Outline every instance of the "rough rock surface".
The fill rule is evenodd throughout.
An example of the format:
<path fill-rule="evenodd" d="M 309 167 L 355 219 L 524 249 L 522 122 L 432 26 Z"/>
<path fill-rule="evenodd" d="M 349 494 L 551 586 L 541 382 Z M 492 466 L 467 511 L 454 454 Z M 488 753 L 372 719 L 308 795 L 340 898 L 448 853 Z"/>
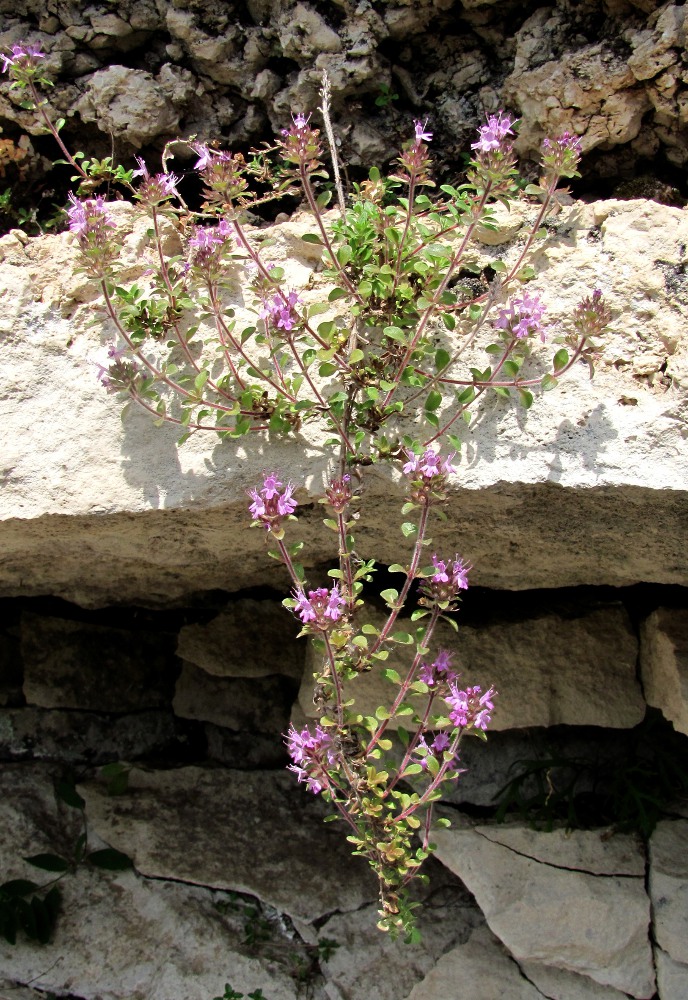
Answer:
<path fill-rule="evenodd" d="M 25 614 L 22 621 L 22 651 L 24 666 L 24 693 L 29 704 L 45 708 L 67 708 L 116 713 L 161 707 L 168 702 L 177 671 L 170 640 L 167 656 L 159 636 L 143 632 L 138 633 L 136 644 L 132 644 L 130 634 L 114 628 Z"/>
<path fill-rule="evenodd" d="M 181 674 L 177 682 L 173 704 L 175 714 L 182 718 L 206 721 L 230 729 L 279 734 L 285 731 L 288 723 L 290 703 L 290 685 L 280 676 L 257 678 L 229 678 L 212 676 L 190 663 L 184 663 Z"/>
<path fill-rule="evenodd" d="M 645 696 L 649 704 L 661 709 L 666 718 L 670 720 L 678 731 L 688 734 L 688 610 L 660 608 L 648 617 L 641 628 L 641 668 Z"/>
<path fill-rule="evenodd" d="M 437 832 L 438 858 L 460 877 L 476 897 L 489 926 L 518 961 L 537 963 L 589 977 L 594 982 L 646 1000 L 654 995 L 655 984 L 649 935 L 650 905 L 644 889 L 642 857 L 629 839 L 603 841 L 598 833 L 578 833 L 570 844 L 564 832 L 543 833 L 506 828 L 479 827 Z"/>
<path fill-rule="evenodd" d="M 273 1000 L 296 1000 L 296 986 L 285 972 L 249 954 L 242 945 L 242 925 L 221 907 L 227 896 L 196 886 L 146 881 L 132 872 L 111 873 L 83 868 L 62 880 L 63 906 L 52 942 L 42 947 L 19 936 L 15 947 L 0 939 L 0 995 L 14 998 L 23 983 L 39 990 L 91 1000 L 169 1000 L 170 996 L 201 1000 L 220 994 L 229 978 L 236 989 L 248 991 L 260 988 Z M 23 863 L 22 856 L 48 851 L 68 851 L 78 830 L 75 811 L 63 808 L 60 818 L 52 795 L 51 771 L 43 765 L 12 765 L 0 771 L 0 853 L 3 878 L 30 878 L 37 882 L 48 882 L 51 876 Z"/>
<path fill-rule="evenodd" d="M 657 945 L 675 962 L 688 966 L 688 820 L 661 820 L 650 838 L 650 873 L 649 888 L 653 909 L 654 932 Z"/>
<path fill-rule="evenodd" d="M 655 959 L 657 971 L 657 983 L 660 1000 L 683 1000 L 688 994 L 688 965 L 675 961 L 661 949 L 655 947 Z"/>
<path fill-rule="evenodd" d="M 461 625 L 457 634 L 447 625 L 437 628 L 433 649 L 450 649 L 454 655 L 453 664 L 466 684 L 481 684 L 483 691 L 492 686 L 499 692 L 490 728 L 496 731 L 534 726 L 587 725 L 626 728 L 639 724 L 645 713 L 645 704 L 636 677 L 637 643 L 625 611 L 620 606 L 596 610 L 568 619 L 559 615 L 545 615 L 516 622 L 506 621 L 479 628 Z M 347 696 L 356 698 L 357 711 L 369 715 L 388 700 L 393 687 L 377 670 L 359 676 L 347 686 Z M 313 662 L 313 651 L 309 646 L 309 666 L 305 671 L 299 695 L 300 706 L 306 715 L 315 717 L 317 712 L 312 703 L 313 673 L 320 665 Z M 402 677 L 410 665 L 414 654 L 401 646 L 393 647 L 386 665 L 395 667 Z M 595 689 L 601 672 L 606 680 L 604 697 L 590 698 L 590 691 Z"/>
<path fill-rule="evenodd" d="M 587 288 L 602 285 L 615 312 L 611 332 L 593 384 L 582 368 L 524 415 L 503 399 L 492 403 L 468 435 L 465 455 L 449 504 L 449 521 L 432 532 L 438 550 L 459 551 L 476 566 L 473 583 L 506 588 L 560 586 L 589 582 L 625 584 L 642 580 L 684 584 L 688 578 L 685 520 L 688 463 L 684 441 L 686 401 L 683 385 L 688 361 L 682 246 L 688 245 L 688 224 L 683 212 L 647 202 L 616 202 L 564 208 L 535 262 L 542 269 L 536 285 L 549 302 L 553 321 L 564 319 Z M 265 554 L 262 534 L 247 531 L 246 489 L 254 486 L 265 463 L 263 444 L 223 444 L 196 437 L 177 451 L 173 427 L 154 428 L 143 412 L 130 412 L 120 424 L 118 403 L 97 386 L 94 362 L 103 358 L 107 323 L 91 325 L 101 313 L 95 288 L 71 270 L 74 258 L 69 236 L 44 237 L 24 244 L 11 235 L 0 240 L 0 337 L 12 347 L 10 376 L 0 391 L 0 408 L 8 442 L 2 457 L 0 593 L 55 593 L 91 606 L 113 602 L 161 603 L 201 589 L 238 589 L 259 583 L 287 590 L 286 575 Z M 401 502 L 402 486 L 394 475 L 380 468 L 365 476 L 366 501 L 356 543 L 361 553 L 391 564 L 401 556 L 392 497 Z M 270 441 L 270 466 L 298 484 L 297 498 L 305 502 L 322 490 L 331 460 L 315 435 L 306 445 Z M 301 288 L 313 271 L 318 249 L 299 240 L 312 224 L 303 216 L 276 229 L 271 259 L 286 266 L 289 285 Z M 123 247 L 123 281 L 139 274 L 147 258 L 146 221 L 123 204 L 117 210 Z M 316 514 L 308 514 L 298 526 L 307 562 L 327 559 Z M 485 261 L 518 252 L 516 243 L 483 251 Z"/>
<path fill-rule="evenodd" d="M 220 677 L 244 677 L 257 678 L 280 673 L 299 681 L 303 673 L 305 642 L 296 641 L 294 623 L 286 611 L 279 612 L 274 602 L 243 599 L 231 603 L 225 610 L 205 625 L 189 625 L 180 631 L 177 649 L 177 655 L 201 668 L 208 673 Z"/>
<path fill-rule="evenodd" d="M 342 831 L 320 821 L 326 812 L 319 801 L 296 785 L 292 775 L 285 772 L 248 772 L 189 767 L 176 770 L 132 773 L 129 792 L 113 799 L 95 785 L 82 786 L 91 828 L 110 845 L 131 854 L 137 871 L 148 876 L 168 878 L 248 893 L 295 917 L 309 922 L 333 910 L 352 910 L 376 897 L 376 880 L 362 859 L 351 857 Z"/>
<path fill-rule="evenodd" d="M 307 0 L 257 0 L 219 5 L 212 0 L 183 4 L 170 0 L 123 0 L 115 10 L 103 0 L 84 5 L 49 4 L 49 10 L 2 0 L 0 10 L 5 15 L 0 47 L 27 37 L 43 46 L 58 86 L 48 94 L 53 113 L 67 118 L 67 136 L 97 142 L 89 123 L 95 120 L 108 153 L 112 126 L 121 153 L 179 131 L 241 144 L 270 138 L 270 131 L 286 126 L 291 113 L 315 108 L 324 68 L 331 78 L 336 125 L 346 162 L 371 165 L 371 157 L 391 156 L 402 138 L 407 138 L 412 118 L 430 118 L 442 159 L 450 163 L 468 146 L 473 129 L 487 111 L 508 106 L 521 117 L 519 148 L 528 155 L 536 154 L 541 137 L 550 129 L 577 131 L 586 150 L 596 150 L 596 169 L 601 176 L 629 175 L 637 161 L 660 157 L 681 167 L 686 161 L 687 87 L 681 56 L 685 43 L 685 11 L 680 3 L 590 1 L 516 4 L 500 0 L 360 0 L 323 4 Z M 19 107 L 20 96 L 0 92 L 0 124 L 36 131 L 31 115 Z M 115 73 L 128 73 L 125 102 L 111 88 Z"/>

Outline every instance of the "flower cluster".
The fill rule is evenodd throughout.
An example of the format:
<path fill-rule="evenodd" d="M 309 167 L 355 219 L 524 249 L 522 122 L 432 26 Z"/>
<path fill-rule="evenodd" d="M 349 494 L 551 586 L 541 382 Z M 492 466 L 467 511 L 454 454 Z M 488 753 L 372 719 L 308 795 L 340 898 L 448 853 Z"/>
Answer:
<path fill-rule="evenodd" d="M 287 129 L 281 130 L 281 137 L 279 141 L 284 159 L 289 163 L 305 168 L 310 171 L 317 169 L 322 152 L 319 140 L 320 131 L 310 126 L 310 116 L 299 113 L 292 120 L 292 125 Z"/>
<path fill-rule="evenodd" d="M 199 157 L 193 168 L 200 173 L 205 185 L 204 194 L 209 204 L 226 207 L 241 197 L 248 188 L 248 182 L 245 177 L 246 163 L 242 155 L 224 151 L 215 150 L 202 143 L 196 143 L 191 146 Z"/>
<path fill-rule="evenodd" d="M 526 292 L 520 297 L 513 298 L 505 309 L 501 309 L 494 323 L 494 327 L 505 332 L 510 337 L 521 339 L 538 334 L 544 343 L 548 327 L 542 322 L 546 307 L 537 295 Z"/>
<path fill-rule="evenodd" d="M 294 591 L 296 603 L 294 610 L 304 624 L 317 631 L 324 632 L 328 631 L 342 617 L 342 610 L 346 605 L 346 601 L 342 596 L 337 585 L 330 589 L 322 588 L 308 591 L 308 597 L 301 588 Z"/>
<path fill-rule="evenodd" d="M 315 794 L 328 787 L 329 781 L 327 770 L 336 763 L 333 738 L 318 724 L 314 735 L 306 726 L 300 733 L 291 724 L 286 737 L 287 750 L 294 763 L 288 768 L 298 775 L 299 782 L 305 781 L 309 790 Z"/>
<path fill-rule="evenodd" d="M 440 650 L 434 661 L 430 664 L 423 662 L 419 673 L 419 679 L 431 689 L 437 689 L 444 684 L 446 685 L 457 680 L 458 674 L 451 668 L 451 661 L 452 653 L 446 650 Z"/>
<path fill-rule="evenodd" d="M 454 726 L 464 728 L 473 728 L 485 731 L 491 721 L 490 713 L 494 708 L 493 700 L 497 693 L 491 686 L 483 695 L 481 686 L 468 687 L 464 690 L 459 690 L 457 684 L 453 683 L 450 686 L 450 693 L 444 697 L 451 709 L 449 717 Z"/>
<path fill-rule="evenodd" d="M 578 334 L 587 338 L 599 336 L 611 320 L 611 311 L 607 305 L 600 289 L 595 289 L 592 294 L 581 301 L 573 311 L 573 322 Z"/>
<path fill-rule="evenodd" d="M 178 196 L 177 188 L 180 178 L 170 173 L 159 173 L 151 176 L 144 160 L 136 156 L 139 168 L 132 173 L 132 177 L 141 177 L 142 181 L 136 193 L 136 198 L 149 209 L 153 209 L 167 201 L 173 197 Z"/>
<path fill-rule="evenodd" d="M 69 197 L 71 204 L 67 211 L 70 232 L 77 237 L 86 271 L 90 276 L 102 279 L 110 268 L 119 253 L 119 249 L 111 238 L 111 230 L 117 228 L 108 211 L 103 196 L 80 201 L 70 192 Z"/>
<path fill-rule="evenodd" d="M 292 495 L 295 486 L 289 482 L 282 492 L 283 485 L 274 473 L 265 476 L 263 486 L 259 492 L 256 488 L 249 490 L 249 495 L 253 501 L 249 508 L 255 523 L 260 523 L 276 537 L 280 539 L 283 535 L 282 521 L 292 515 L 298 505 Z"/>
<path fill-rule="evenodd" d="M 426 144 L 432 140 L 434 134 L 427 130 L 427 119 L 424 121 L 414 120 L 414 136 L 410 142 L 405 144 L 402 154 L 398 157 L 398 161 L 401 165 L 405 173 L 394 177 L 408 184 L 413 178 L 413 184 L 424 184 L 428 182 L 428 169 L 431 163 Z"/>
<path fill-rule="evenodd" d="M 109 392 L 117 392 L 126 391 L 131 392 L 135 390 L 141 378 L 141 369 L 135 362 L 125 356 L 125 349 L 117 350 L 113 344 L 108 349 L 109 363 L 106 367 L 98 364 L 98 378 L 102 386 Z"/>
<path fill-rule="evenodd" d="M 567 131 L 554 139 L 544 138 L 541 151 L 543 168 L 546 175 L 553 178 L 563 177 L 572 178 L 579 176 L 577 169 L 581 158 L 582 150 L 581 143 L 578 137 Z"/>
<path fill-rule="evenodd" d="M 225 219 L 221 219 L 217 226 L 207 227 L 195 226 L 188 244 L 190 253 L 189 260 L 190 267 L 194 269 L 207 281 L 214 281 L 220 278 L 222 273 L 223 255 L 231 236 L 231 226 Z"/>
<path fill-rule="evenodd" d="M 451 741 L 446 732 L 440 732 L 435 735 L 432 743 L 428 744 L 424 735 L 419 740 L 416 748 L 417 760 L 423 771 L 427 771 L 429 764 L 429 758 L 434 757 L 445 764 L 444 755 L 451 747 Z M 453 771 L 458 771 L 459 757 L 458 751 L 447 763 L 447 769 Z"/>
<path fill-rule="evenodd" d="M 438 558 L 437 554 L 432 554 L 432 560 L 434 571 L 430 576 L 422 581 L 420 588 L 422 594 L 421 603 L 426 605 L 436 604 L 445 610 L 451 607 L 460 595 L 460 591 L 468 589 L 468 574 L 472 567 L 465 564 L 457 554 L 453 560 L 445 561 Z"/>
<path fill-rule="evenodd" d="M 402 471 L 406 475 L 432 482 L 441 477 L 456 474 L 457 470 L 451 463 L 456 453 L 452 452 L 450 456 L 442 458 L 440 454 L 430 445 L 421 456 L 407 450 L 405 452 L 407 459 Z"/>
<path fill-rule="evenodd" d="M 504 141 L 513 134 L 513 126 L 516 120 L 501 110 L 495 115 L 489 116 L 486 124 L 479 128 L 479 137 L 477 142 L 470 145 L 480 153 L 505 152 L 511 148 L 509 143 Z"/>
<path fill-rule="evenodd" d="M 15 85 L 23 88 L 33 83 L 49 83 L 43 76 L 43 68 L 39 61 L 46 57 L 37 45 L 25 42 L 21 42 L 12 46 L 9 55 L 0 55 L 3 63 L 2 72 L 7 72 Z"/>
<path fill-rule="evenodd" d="M 288 293 L 276 293 L 271 299 L 265 299 L 259 313 L 260 317 L 265 320 L 266 324 L 271 325 L 286 332 L 291 332 L 300 320 L 296 307 L 301 301 L 295 290 Z"/>
<path fill-rule="evenodd" d="M 326 488 L 326 494 L 327 502 L 337 514 L 342 514 L 347 508 L 351 502 L 353 496 L 350 484 L 351 482 L 351 476 L 346 474 L 339 479 L 332 480 L 330 486 Z"/>
<path fill-rule="evenodd" d="M 445 499 L 444 489 L 446 481 L 446 477 L 457 473 L 457 468 L 451 463 L 456 453 L 452 452 L 449 456 L 443 457 L 433 446 L 428 446 L 421 455 L 407 449 L 403 452 L 407 460 L 402 468 L 403 474 L 410 477 L 412 486 L 410 494 L 411 501 L 428 505 L 441 502 Z"/>

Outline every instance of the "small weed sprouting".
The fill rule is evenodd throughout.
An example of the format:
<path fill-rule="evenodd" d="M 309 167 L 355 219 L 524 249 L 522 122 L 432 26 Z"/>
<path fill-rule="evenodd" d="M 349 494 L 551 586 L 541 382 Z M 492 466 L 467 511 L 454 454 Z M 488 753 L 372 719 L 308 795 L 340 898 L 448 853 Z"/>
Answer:
<path fill-rule="evenodd" d="M 550 830 L 562 822 L 569 830 L 605 825 L 621 832 L 633 832 L 648 840 L 661 816 L 670 812 L 678 797 L 688 795 L 688 741 L 654 711 L 649 711 L 644 721 L 618 741 L 617 752 L 596 756 L 558 754 L 515 761 L 510 770 L 516 772 L 495 797 L 498 802 L 496 821 L 501 822 L 515 813 L 535 828 Z"/>
<path fill-rule="evenodd" d="M 79 813 L 81 830 L 74 841 L 71 852 L 67 855 L 55 853 L 41 853 L 23 858 L 25 862 L 35 868 L 54 874 L 54 878 L 41 885 L 25 879 L 16 879 L 0 884 L 0 933 L 12 946 L 16 943 L 18 931 L 22 931 L 28 938 L 45 945 L 49 942 L 60 911 L 61 895 L 58 884 L 66 875 L 75 873 L 80 866 L 89 866 L 109 871 L 121 871 L 131 868 L 132 862 L 128 856 L 111 848 L 89 850 L 87 822 L 84 799 L 79 795 L 72 780 L 57 781 L 54 789 L 56 802 L 60 802 Z"/>
<path fill-rule="evenodd" d="M 462 182 L 437 185 L 432 176 L 431 132 L 426 121 L 409 122 L 409 135 L 389 175 L 374 167 L 346 203 L 339 176 L 325 79 L 321 112 L 334 174 L 330 183 L 323 143 L 309 113 L 298 113 L 272 144 L 245 156 L 207 143 L 191 143 L 205 203 L 193 213 L 179 195 L 179 178 L 166 168 L 156 173 L 142 160 L 130 176 L 119 177 L 149 218 L 154 264 L 136 284 L 120 281 L 117 227 L 104 196 L 72 198 L 69 217 L 82 271 L 99 286 L 114 339 L 99 374 L 103 387 L 179 428 L 180 444 L 192 434 L 210 433 L 229 441 L 290 435 L 312 427 L 333 459 L 320 501 L 337 565 L 324 578 L 309 582 L 300 555 L 298 485 L 271 471 L 250 492 L 249 521 L 265 534 L 269 555 L 286 566 L 294 589 L 283 603 L 311 640 L 319 665 L 314 676 L 317 725 L 286 733 L 292 770 L 311 792 L 324 796 L 344 825 L 354 853 L 367 859 L 379 882 L 379 929 L 418 939 L 409 888 L 433 848 L 434 804 L 461 773 L 461 743 L 468 733 L 485 738 L 497 694 L 459 678 L 448 649 L 432 649 L 440 621 L 453 625 L 472 566 L 458 552 L 436 550 L 430 536 L 431 524 L 442 518 L 474 415 L 489 398 L 511 399 L 527 410 L 581 360 L 592 367 L 610 313 L 600 289 L 588 290 L 568 316 L 555 325 L 536 286 L 529 252 L 547 233 L 544 224 L 561 178 L 576 178 L 581 149 L 577 138 L 567 132 L 542 143 L 539 184 L 519 184 L 513 142 L 517 121 L 501 110 L 480 126 Z M 402 486 L 400 561 L 388 568 L 401 582 L 379 593 L 386 610 L 383 623 L 367 617 L 362 588 L 373 580 L 375 563 L 360 556 L 354 534 L 366 498 L 364 469 L 391 463 Z M 270 258 L 270 239 L 246 225 L 246 211 L 279 196 L 299 193 L 312 216 L 312 230 L 301 238 L 319 250 L 323 271 L 308 288 L 293 288 Z M 14 88 L 22 89 L 74 168 L 81 192 L 89 194 L 84 158 L 69 154 L 36 89 L 47 84 L 38 49 L 18 44 L 4 60 Z M 498 207 L 531 198 L 531 227 L 516 254 L 485 267 L 475 249 L 480 232 L 499 229 Z M 355 709 L 356 677 L 371 670 L 387 681 L 389 696 L 370 715 Z M 163 233 L 170 222 L 184 234 L 181 254 L 167 255 Z M 247 308 L 239 312 L 230 295 L 240 285 Z M 326 211 L 334 190 L 340 211 Z"/>

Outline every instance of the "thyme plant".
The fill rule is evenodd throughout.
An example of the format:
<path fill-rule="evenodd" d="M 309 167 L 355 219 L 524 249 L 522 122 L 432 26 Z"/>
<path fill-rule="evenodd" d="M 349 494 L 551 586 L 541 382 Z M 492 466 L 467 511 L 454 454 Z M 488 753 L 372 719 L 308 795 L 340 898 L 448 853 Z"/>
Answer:
<path fill-rule="evenodd" d="M 490 115 L 478 133 L 464 181 L 456 186 L 432 181 L 428 123 L 416 121 L 390 175 L 374 168 L 345 201 L 339 179 L 324 81 L 322 109 L 335 183 L 329 183 L 322 135 L 309 114 L 298 113 L 274 141 L 246 157 L 205 143 L 191 142 L 205 201 L 195 212 L 179 196 L 180 179 L 167 169 L 168 149 L 156 174 L 140 159 L 133 175 L 118 174 L 151 221 L 150 238 L 158 262 L 142 283 L 119 284 L 116 227 L 103 196 L 71 198 L 69 221 L 84 272 L 99 284 L 115 337 L 100 378 L 107 390 L 137 402 L 157 419 L 178 425 L 181 441 L 203 431 L 225 438 L 286 435 L 315 425 L 326 428 L 332 474 L 321 499 L 337 562 L 326 581 L 309 582 L 299 558 L 297 488 L 272 471 L 250 492 L 250 521 L 265 532 L 269 554 L 287 567 L 294 589 L 283 603 L 300 622 L 318 657 L 314 696 L 319 722 L 285 734 L 293 771 L 311 792 L 323 795 L 343 821 L 354 852 L 366 858 L 379 880 L 379 929 L 414 937 L 414 906 L 407 889 L 432 849 L 433 809 L 445 785 L 460 778 L 460 746 L 467 733 L 485 737 L 497 692 L 466 684 L 452 666 L 452 651 L 433 648 L 437 624 L 453 621 L 471 569 L 457 553 L 433 551 L 429 531 L 444 508 L 469 423 L 480 405 L 496 393 L 527 408 L 581 360 L 591 364 L 610 314 L 598 289 L 585 296 L 563 326 L 549 325 L 528 259 L 562 178 L 576 178 L 581 145 L 569 132 L 543 142 L 538 185 L 520 182 L 512 144 L 516 120 L 503 111 Z M 365 497 L 364 467 L 385 461 L 400 469 L 405 495 L 399 518 L 403 555 L 389 570 L 400 577 L 399 586 L 381 591 L 387 618 L 378 625 L 367 619 L 362 587 L 373 578 L 375 564 L 358 556 L 354 528 Z M 268 232 L 246 225 L 247 212 L 272 198 L 299 191 L 312 217 L 312 231 L 302 239 L 321 248 L 322 299 L 308 306 L 270 259 Z M 496 207 L 531 198 L 535 219 L 514 262 L 493 261 L 486 277 L 474 252 L 478 234 L 498 227 Z M 14 88 L 24 89 L 84 183 L 89 171 L 66 151 L 35 87 L 46 81 L 38 49 L 18 44 L 4 60 Z M 368 717 L 355 709 L 355 677 L 379 671 L 389 683 L 389 699 Z M 244 326 L 228 302 L 237 281 L 251 300 L 252 321 Z M 167 257 L 162 236 L 169 220 L 186 233 L 182 254 Z M 334 186 L 340 210 L 327 210 Z"/>

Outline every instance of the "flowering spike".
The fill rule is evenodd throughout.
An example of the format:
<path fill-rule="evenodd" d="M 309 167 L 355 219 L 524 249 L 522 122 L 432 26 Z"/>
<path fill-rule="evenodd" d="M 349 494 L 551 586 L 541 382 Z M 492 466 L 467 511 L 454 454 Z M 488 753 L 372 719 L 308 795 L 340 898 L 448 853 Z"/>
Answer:
<path fill-rule="evenodd" d="M 282 492 L 282 483 L 275 474 L 269 474 L 265 476 L 262 490 L 251 489 L 248 494 L 252 500 L 249 510 L 255 523 L 261 524 L 277 538 L 283 537 L 284 531 L 281 525 L 283 520 L 292 515 L 298 505 L 293 496 L 294 485 L 289 482 Z"/>

